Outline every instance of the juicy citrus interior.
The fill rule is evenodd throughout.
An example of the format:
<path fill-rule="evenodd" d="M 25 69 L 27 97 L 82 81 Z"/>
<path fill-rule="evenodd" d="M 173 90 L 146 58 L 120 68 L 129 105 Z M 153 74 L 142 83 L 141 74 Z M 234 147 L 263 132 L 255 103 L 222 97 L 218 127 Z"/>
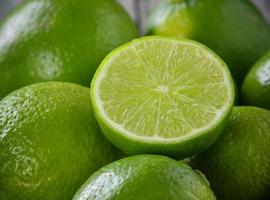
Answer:
<path fill-rule="evenodd" d="M 198 134 L 210 128 L 219 121 L 231 105 L 233 98 L 233 92 L 232 85 L 228 70 L 225 64 L 214 54 L 205 47 L 195 42 L 152 37 L 148 37 L 148 39 L 141 39 L 118 49 L 105 59 L 100 68 L 95 79 L 94 89 L 94 93 L 98 109 L 103 118 L 115 129 L 130 136 L 139 138 L 143 137 L 144 140 L 161 141 L 186 137 L 190 135 Z"/>

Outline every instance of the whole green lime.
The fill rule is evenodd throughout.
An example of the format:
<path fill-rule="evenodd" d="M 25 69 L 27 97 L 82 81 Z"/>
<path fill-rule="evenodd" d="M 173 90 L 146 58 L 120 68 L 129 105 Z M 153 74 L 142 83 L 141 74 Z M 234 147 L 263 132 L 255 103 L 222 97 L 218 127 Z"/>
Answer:
<path fill-rule="evenodd" d="M 74 197 L 73 200 L 92 200 L 96 199 L 105 200 L 196 200 L 214 200 L 216 199 L 204 175 L 197 171 L 193 171 L 189 166 L 182 162 L 179 162 L 163 156 L 151 155 L 140 155 L 138 156 L 128 157 L 110 164 L 104 167 L 91 176 L 89 180 L 84 184 Z"/>
<path fill-rule="evenodd" d="M 270 196 L 270 143 L 270 111 L 264 109 L 253 107 L 236 107 L 228 123 L 227 127 L 217 142 L 208 150 L 198 156 L 195 160 L 195 166 L 204 173 L 209 180 L 213 189 L 219 200 L 268 200 Z"/>
<path fill-rule="evenodd" d="M 75 84 L 65 83 L 50 82 L 48 83 L 39 83 L 21 89 L 12 93 L 0 101 L 0 200 L 70 200 L 74 194 L 90 175 L 102 166 L 115 160 L 118 156 L 118 152 L 107 140 L 103 138 L 99 128 L 93 115 L 89 95 L 89 89 Z"/>
<path fill-rule="evenodd" d="M 161 2 L 160 5 L 155 8 L 149 18 L 147 26 L 147 31 L 149 34 L 153 34 L 178 37 L 183 37 L 193 39 L 202 42 L 222 57 L 229 66 L 239 87 L 245 76 L 245 75 L 252 66 L 270 47 L 270 27 L 266 21 L 252 3 L 246 0 L 166 0 Z"/>
<path fill-rule="evenodd" d="M 243 102 L 249 105 L 252 105 L 270 109 L 270 52 L 269 52 L 259 60 L 250 71 L 246 77 L 242 87 L 242 98 Z"/>
<path fill-rule="evenodd" d="M 0 28 L 0 98 L 14 90 L 33 83 L 51 80 L 74 82 L 89 87 L 89 83 L 97 67 L 106 54 L 116 47 L 138 36 L 138 34 L 135 26 L 128 15 L 116 1 L 112 0 L 84 0 L 80 1 L 68 0 L 25 0 L 2 24 Z"/>

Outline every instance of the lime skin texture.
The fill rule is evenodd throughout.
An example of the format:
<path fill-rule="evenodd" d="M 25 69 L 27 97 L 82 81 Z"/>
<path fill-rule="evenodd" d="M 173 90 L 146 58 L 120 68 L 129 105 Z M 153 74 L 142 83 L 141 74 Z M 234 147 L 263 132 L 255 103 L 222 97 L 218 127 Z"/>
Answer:
<path fill-rule="evenodd" d="M 232 115 L 225 130 L 215 144 L 210 148 L 195 158 L 193 162 L 195 167 L 203 172 L 211 183 L 211 186 L 218 199 L 223 200 L 268 200 L 270 196 L 270 158 L 269 154 L 270 148 L 270 111 L 265 109 L 254 107 L 235 107 Z"/>
<path fill-rule="evenodd" d="M 108 0 L 97 1 L 91 0 L 76 1 L 72 0 L 26 0 L 12 12 L 0 26 L 0 99 L 14 90 L 33 83 L 47 81 L 65 81 L 77 83 L 89 87 L 89 83 L 96 69 L 106 54 L 116 47 L 138 36 L 137 28 L 128 15 L 116 1 Z"/>
<path fill-rule="evenodd" d="M 242 87 L 242 100 L 244 104 L 256 106 L 261 107 L 268 109 L 270 109 L 270 51 L 265 55 L 255 64 L 246 77 Z"/>
<path fill-rule="evenodd" d="M 0 101 L 0 200 L 70 200 L 79 188 L 89 176 L 101 167 L 117 159 L 119 153 L 102 135 L 95 119 L 93 115 L 89 95 L 89 89 L 85 87 L 69 83 L 47 82 L 49 83 L 38 83 L 15 91 Z"/>
<path fill-rule="evenodd" d="M 74 197 L 73 200 L 154 200 L 216 200 L 216 199 L 204 175 L 197 171 L 192 170 L 188 165 L 183 162 L 176 161 L 167 157 L 156 155 L 136 155 L 138 156 L 129 157 L 116 161 L 102 168 L 90 177 L 86 183 L 81 188 Z"/>
<path fill-rule="evenodd" d="M 140 38 L 119 47 L 113 51 L 103 60 L 92 81 L 90 90 L 94 113 L 103 132 L 110 141 L 120 149 L 129 155 L 144 154 L 160 154 L 182 159 L 198 153 L 206 149 L 214 143 L 222 131 L 231 113 L 234 102 L 234 84 L 228 68 L 224 62 L 210 49 L 198 42 L 184 39 L 175 39 L 158 36 L 149 36 Z"/>
<path fill-rule="evenodd" d="M 228 65 L 236 81 L 238 87 L 240 87 L 245 76 L 254 63 L 265 53 L 270 49 L 270 26 L 259 11 L 257 9 L 250 1 L 244 0 L 167 0 L 161 2 L 159 6 L 155 8 L 149 18 L 146 29 L 148 34 L 153 34 L 193 39 L 203 43 L 216 52 Z"/>

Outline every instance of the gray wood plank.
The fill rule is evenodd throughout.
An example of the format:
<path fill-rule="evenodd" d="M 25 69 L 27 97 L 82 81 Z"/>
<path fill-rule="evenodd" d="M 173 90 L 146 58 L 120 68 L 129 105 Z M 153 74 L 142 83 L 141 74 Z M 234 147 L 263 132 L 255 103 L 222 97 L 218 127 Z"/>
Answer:
<path fill-rule="evenodd" d="M 140 21 L 140 25 L 141 31 L 145 25 L 146 20 L 149 14 L 149 11 L 160 1 L 156 0 L 141 0 L 141 2 L 139 6 L 141 18 Z"/>
<path fill-rule="evenodd" d="M 136 11 L 135 4 L 133 0 L 122 0 L 120 1 L 119 1 L 124 7 L 128 12 L 133 19 L 136 19 Z"/>
<path fill-rule="evenodd" d="M 261 10 L 264 16 L 265 16 L 269 23 L 270 23 L 270 1 L 268 0 L 252 0 L 255 5 Z"/>

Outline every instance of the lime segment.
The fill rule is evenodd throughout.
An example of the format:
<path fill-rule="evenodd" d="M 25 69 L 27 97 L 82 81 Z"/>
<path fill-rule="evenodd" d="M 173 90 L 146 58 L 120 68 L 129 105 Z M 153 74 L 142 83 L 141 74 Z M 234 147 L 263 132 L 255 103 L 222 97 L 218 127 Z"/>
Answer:
<path fill-rule="evenodd" d="M 178 40 L 159 37 L 146 37 L 134 41 L 125 45 L 114 51 L 104 60 L 97 72 L 92 83 L 92 99 L 97 117 L 106 135 L 121 135 L 129 140 L 144 143 L 159 145 L 167 144 L 169 149 L 170 144 L 178 144 L 199 136 L 210 132 L 222 123 L 232 108 L 234 96 L 233 85 L 231 77 L 227 67 L 217 56 L 204 46 L 196 42 L 185 40 Z M 121 148 L 123 145 L 115 144 L 122 149 L 129 152 L 128 148 Z"/>

